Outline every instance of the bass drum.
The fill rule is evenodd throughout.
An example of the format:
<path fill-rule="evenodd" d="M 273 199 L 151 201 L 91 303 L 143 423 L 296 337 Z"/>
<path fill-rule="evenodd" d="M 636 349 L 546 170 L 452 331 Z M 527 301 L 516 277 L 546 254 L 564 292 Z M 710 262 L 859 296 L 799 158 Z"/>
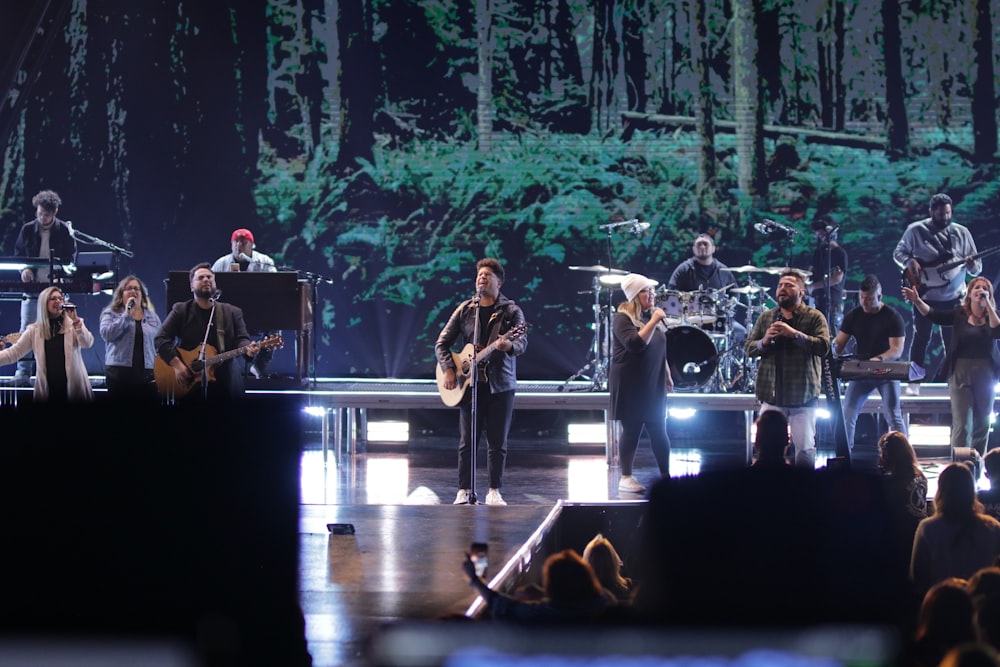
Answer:
<path fill-rule="evenodd" d="M 697 327 L 689 326 L 679 326 L 666 330 L 667 362 L 670 369 L 675 392 L 696 392 L 704 388 L 711 380 L 718 366 L 719 353 L 710 335 Z"/>

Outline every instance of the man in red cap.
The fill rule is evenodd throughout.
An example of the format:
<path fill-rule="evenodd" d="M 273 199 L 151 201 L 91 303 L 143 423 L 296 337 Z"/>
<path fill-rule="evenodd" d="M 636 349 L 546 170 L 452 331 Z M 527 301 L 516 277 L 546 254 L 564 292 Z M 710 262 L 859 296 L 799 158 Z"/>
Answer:
<path fill-rule="evenodd" d="M 253 234 L 250 230 L 243 228 L 234 230 L 231 236 L 231 252 L 217 259 L 210 269 L 215 273 L 234 271 L 255 272 L 273 272 L 277 270 L 273 259 L 267 255 L 256 251 Z M 273 349 L 266 349 L 260 351 L 254 358 L 249 370 L 250 374 L 259 379 L 265 376 L 267 366 L 273 355 Z M 268 332 L 272 334 L 279 332 Z"/>
<path fill-rule="evenodd" d="M 225 255 L 216 260 L 211 268 L 214 273 L 230 271 L 270 272 L 277 271 L 272 258 L 255 250 L 254 239 L 252 232 L 246 228 L 235 229 L 231 236 L 231 253 Z"/>

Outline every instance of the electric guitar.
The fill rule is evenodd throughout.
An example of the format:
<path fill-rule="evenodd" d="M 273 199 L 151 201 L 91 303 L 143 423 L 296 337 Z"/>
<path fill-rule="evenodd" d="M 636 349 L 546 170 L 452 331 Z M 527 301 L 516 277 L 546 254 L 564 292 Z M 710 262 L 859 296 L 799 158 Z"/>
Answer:
<path fill-rule="evenodd" d="M 435 364 L 436 370 L 436 379 L 439 393 L 444 404 L 450 407 L 457 406 L 462 400 L 473 379 L 472 374 L 497 348 L 500 343 L 505 340 L 512 341 L 523 335 L 526 329 L 526 323 L 518 323 L 478 353 L 474 353 L 474 349 L 471 343 L 467 344 L 460 353 L 452 353 L 453 360 L 456 368 L 456 385 L 454 389 L 447 389 L 444 385 L 444 379 L 445 373 L 440 364 Z"/>
<path fill-rule="evenodd" d="M 946 262 L 952 255 L 922 265 L 919 272 L 913 271 L 909 265 L 903 270 L 902 277 L 904 283 L 917 290 L 918 294 L 923 296 L 929 288 L 942 286 L 950 281 L 949 273 L 955 269 L 965 264 L 965 258 Z M 971 256 L 973 260 L 978 259 L 1000 252 L 1000 246 L 995 246 Z M 935 269 L 934 274 L 929 270 Z"/>
<path fill-rule="evenodd" d="M 190 350 L 179 348 L 175 349 L 179 358 L 191 371 L 194 377 L 190 383 L 184 384 L 177 381 L 174 368 L 157 356 L 154 361 L 154 377 L 158 390 L 162 395 L 175 398 L 181 398 L 191 391 L 201 381 L 202 371 L 207 370 L 208 382 L 215 381 L 215 372 L 214 367 L 228 360 L 245 353 L 251 344 L 222 353 L 218 353 L 212 345 L 205 345 L 205 361 L 200 360 L 201 344 L 197 348 Z M 283 347 L 283 338 L 279 335 L 273 335 L 258 342 L 260 350 Z"/>

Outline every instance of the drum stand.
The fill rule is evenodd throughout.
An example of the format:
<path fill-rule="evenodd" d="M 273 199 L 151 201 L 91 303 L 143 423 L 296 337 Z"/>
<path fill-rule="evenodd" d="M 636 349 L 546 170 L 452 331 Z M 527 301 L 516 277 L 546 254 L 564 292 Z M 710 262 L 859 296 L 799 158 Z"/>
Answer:
<path fill-rule="evenodd" d="M 594 277 L 593 284 L 594 303 L 592 307 L 594 317 L 593 326 L 594 334 L 590 350 L 585 364 L 565 381 L 558 391 L 565 391 L 571 382 L 583 377 L 591 380 L 590 386 L 575 391 L 605 391 L 607 387 L 610 359 L 610 316 L 606 319 L 603 314 L 604 307 L 601 302 L 602 286 L 598 277 Z M 593 372 L 588 376 L 589 371 Z"/>

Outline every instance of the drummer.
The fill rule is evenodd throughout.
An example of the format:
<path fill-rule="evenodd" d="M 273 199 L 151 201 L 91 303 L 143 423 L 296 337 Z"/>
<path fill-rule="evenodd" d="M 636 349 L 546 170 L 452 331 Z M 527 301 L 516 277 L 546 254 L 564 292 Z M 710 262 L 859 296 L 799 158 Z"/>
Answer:
<path fill-rule="evenodd" d="M 721 291 L 725 287 L 736 286 L 736 280 L 728 266 L 714 258 L 716 248 L 712 236 L 706 233 L 701 233 L 693 240 L 693 256 L 680 264 L 673 272 L 667 284 L 667 289 L 688 292 L 708 290 L 720 291 L 716 298 L 727 298 Z M 734 342 L 741 346 L 747 335 L 745 327 L 734 320 L 733 325 Z M 716 322 L 713 328 L 722 332 L 725 327 L 725 322 Z"/>

